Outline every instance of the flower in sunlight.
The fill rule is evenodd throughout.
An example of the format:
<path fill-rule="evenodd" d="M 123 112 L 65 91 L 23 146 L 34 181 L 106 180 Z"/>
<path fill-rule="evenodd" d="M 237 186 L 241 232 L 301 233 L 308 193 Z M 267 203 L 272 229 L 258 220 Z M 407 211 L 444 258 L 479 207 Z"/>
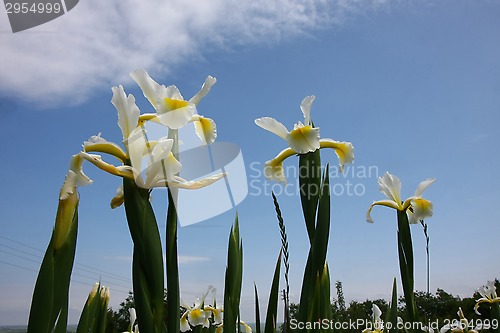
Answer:
<path fill-rule="evenodd" d="M 288 131 L 285 125 L 273 118 L 269 117 L 264 117 L 256 119 L 255 122 L 258 126 L 275 134 L 286 140 L 290 148 L 291 148 L 297 153 L 302 154 L 314 151 L 321 147 L 319 141 L 320 139 L 319 128 L 313 127 L 311 122 L 310 113 L 310 108 L 316 96 L 306 96 L 303 100 L 300 106 L 304 117 L 304 124 L 300 121 L 294 125 L 293 131 Z"/>
<path fill-rule="evenodd" d="M 130 323 L 128 329 L 129 330 L 122 333 L 139 333 L 138 324 L 137 326 L 136 320 L 137 318 L 135 308 L 129 308 Z"/>
<path fill-rule="evenodd" d="M 209 185 L 225 176 L 225 174 L 219 174 L 196 181 L 189 181 L 177 176 L 182 167 L 181 163 L 174 157 L 172 150 L 175 141 L 165 136 L 156 141 L 148 140 L 144 122 L 150 120 L 154 120 L 154 117 L 142 116 L 133 96 L 126 94 L 122 86 L 112 88 L 113 93 L 112 102 L 118 113 L 118 124 L 122 133 L 124 149 L 117 144 L 106 140 L 99 134 L 88 139 L 83 145 L 83 152 L 79 155 L 103 170 L 115 175 L 134 180 L 138 186 L 145 188 L 164 187 L 168 186 L 186 189 L 197 189 Z M 198 124 L 200 136 L 203 142 L 208 143 L 215 141 L 215 125 L 212 120 L 197 115 L 193 117 Z M 88 154 L 90 152 L 99 152 L 111 155 L 120 161 L 123 165 L 115 166 L 103 161 L 100 155 Z M 123 197 L 119 190 L 110 205 L 115 208 L 123 204 Z M 200 96 L 194 96 L 195 100 L 200 100 Z"/>
<path fill-rule="evenodd" d="M 251 333 L 253 332 L 251 327 L 247 324 L 244 322 L 240 320 L 239 323 L 240 326 L 241 324 L 244 328 L 245 329 L 245 333 Z M 217 328 L 215 332 L 218 333 L 223 333 L 223 329 L 224 325 L 222 322 Z"/>
<path fill-rule="evenodd" d="M 446 324 L 440 329 L 440 333 L 444 333 L 450 331 L 453 333 L 477 333 L 484 328 L 481 324 L 481 321 L 477 321 L 478 325 L 472 327 L 473 320 L 469 321 L 464 315 L 460 306 L 457 314 L 461 320 L 454 320 L 450 323 Z"/>
<path fill-rule="evenodd" d="M 199 92 L 194 95 L 191 99 L 185 100 L 178 88 L 174 85 L 165 86 L 159 84 L 150 77 L 146 70 L 142 69 L 138 69 L 130 74 L 142 90 L 144 95 L 149 101 L 156 111 L 155 115 L 143 115 L 162 124 L 172 129 L 180 129 L 192 121 L 195 125 L 196 133 L 203 143 L 213 143 L 217 135 L 215 123 L 212 119 L 206 118 L 198 115 L 196 107 L 202 98 L 207 95 L 211 88 L 216 82 L 215 78 L 211 76 L 207 77 Z"/>
<path fill-rule="evenodd" d="M 92 184 L 92 180 L 83 173 L 82 167 L 84 160 L 80 154 L 77 154 L 72 156 L 68 173 L 61 189 L 60 194 L 60 200 L 66 200 L 70 195 L 75 194 L 76 189 L 78 186 L 82 186 Z"/>
<path fill-rule="evenodd" d="M 294 129 L 290 131 L 280 122 L 273 118 L 269 117 L 256 118 L 255 122 L 258 126 L 271 132 L 281 137 L 287 141 L 289 147 L 283 150 L 273 159 L 266 162 L 264 172 L 265 176 L 270 179 L 281 182 L 286 183 L 286 178 L 283 169 L 283 163 L 285 159 L 291 156 L 299 154 L 304 154 L 324 148 L 330 148 L 334 150 L 339 159 L 339 165 L 342 172 L 345 164 L 354 162 L 354 148 L 351 142 L 342 142 L 330 139 L 320 139 L 319 128 L 313 126 L 311 121 L 310 112 L 311 106 L 316 96 L 306 96 L 303 100 L 300 107 L 304 116 L 304 123 L 300 122 L 294 125 Z"/>
<path fill-rule="evenodd" d="M 372 307 L 372 322 L 368 322 L 368 327 L 363 330 L 362 333 L 379 333 L 383 332 L 384 328 L 384 323 L 382 319 L 381 318 L 382 312 L 379 307 L 375 304 L 373 304 Z"/>
<path fill-rule="evenodd" d="M 197 299 L 192 307 L 186 304 L 182 304 L 181 307 L 185 309 L 185 311 L 181 317 L 180 322 L 180 331 L 185 332 L 191 330 L 191 326 L 201 326 L 205 328 L 209 328 L 211 324 L 218 325 L 222 326 L 223 314 L 223 310 L 220 308 L 206 304 L 205 303 L 206 296 L 211 293 L 215 295 L 215 287 L 210 286 L 200 299 Z M 214 301 L 215 304 L 215 298 Z"/>
<path fill-rule="evenodd" d="M 366 221 L 373 224 L 373 220 L 371 217 L 371 210 L 376 205 L 386 206 L 401 211 L 408 211 L 409 221 L 410 224 L 415 224 L 424 219 L 432 216 L 433 212 L 433 207 L 432 202 L 422 198 L 422 194 L 428 186 L 432 184 L 435 180 L 434 178 L 425 180 L 418 185 L 414 195 L 403 201 L 400 194 L 401 190 L 401 184 L 400 179 L 396 176 L 386 172 L 383 177 L 379 177 L 378 182 L 379 189 L 389 200 L 380 200 L 373 203 L 369 208 L 366 215 Z"/>
<path fill-rule="evenodd" d="M 474 307 L 476 314 L 481 315 L 478 310 L 480 304 L 483 303 L 487 303 L 491 304 L 496 303 L 500 303 L 500 299 L 499 295 L 498 297 L 496 292 L 495 281 L 488 281 L 486 285 L 481 287 L 476 291 L 480 294 L 481 298 L 478 299 Z"/>

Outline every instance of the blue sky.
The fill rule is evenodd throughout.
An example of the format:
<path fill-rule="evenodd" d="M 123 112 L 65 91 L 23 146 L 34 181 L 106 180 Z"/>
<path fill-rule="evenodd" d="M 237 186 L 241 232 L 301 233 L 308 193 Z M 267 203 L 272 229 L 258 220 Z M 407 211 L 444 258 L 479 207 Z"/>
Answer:
<path fill-rule="evenodd" d="M 398 276 L 395 211 L 378 207 L 373 210 L 374 225 L 365 223 L 365 213 L 372 201 L 384 198 L 377 190 L 377 177 L 388 171 L 401 177 L 403 197 L 410 196 L 420 181 L 434 176 L 437 180 L 424 195 L 434 202 L 434 216 L 428 220 L 431 240 L 431 290 L 439 288 L 467 297 L 488 280 L 500 276 L 496 261 L 500 253 L 497 243 L 500 215 L 496 207 L 500 197 L 499 158 L 500 84 L 500 1 L 262 1 L 244 2 L 221 0 L 200 5 L 198 1 L 170 1 L 139 4 L 130 0 L 103 4 L 89 0 L 78 4 L 71 12 L 47 24 L 22 33 L 11 34 L 6 15 L 0 14 L 0 109 L 3 126 L 0 135 L 0 151 L 4 159 L 0 166 L 0 227 L 0 325 L 25 324 L 41 255 L 50 239 L 59 193 L 71 156 L 80 150 L 83 141 L 99 132 L 110 141 L 121 141 L 115 108 L 111 105 L 111 86 L 121 84 L 135 96 L 142 112 L 151 112 L 150 106 L 127 74 L 136 68 L 146 68 L 159 83 L 177 85 L 186 98 L 195 94 L 207 75 L 214 75 L 219 81 L 197 107 L 200 113 L 217 121 L 218 140 L 239 144 L 248 171 L 249 195 L 238 207 L 244 250 L 243 320 L 252 321 L 254 280 L 265 304 L 280 243 L 272 199 L 265 189 L 281 189 L 259 177 L 256 169 L 286 146 L 282 139 L 253 125 L 255 117 L 273 116 L 290 127 L 302 117 L 299 106 L 304 96 L 314 94 L 312 116 L 322 136 L 354 143 L 356 160 L 345 176 L 334 175 L 331 180 L 339 192 L 332 199 L 332 227 L 328 257 L 333 281 L 342 280 L 346 299 L 389 298 L 392 278 Z M 95 183 L 80 189 L 80 223 L 75 273 L 71 291 L 71 322 L 75 321 L 93 282 L 100 279 L 111 288 L 111 305 L 116 308 L 131 287 L 130 258 L 133 250 L 122 207 L 112 211 L 108 204 L 121 180 L 85 164 L 85 172 Z M 218 287 L 218 299 L 222 299 L 228 233 L 237 211 L 232 210 L 207 221 L 179 229 L 179 247 L 183 300 L 191 302 L 211 285 Z M 290 241 L 292 302 L 298 300 L 308 242 L 297 195 L 278 195 Z M 420 226 L 413 227 L 417 289 L 425 290 L 425 243 Z M 160 190 L 153 192 L 153 202 L 161 230 L 165 230 L 166 194 Z M 334 153 L 322 150 L 322 162 L 338 165 Z M 347 194 L 348 183 L 358 187 L 358 194 Z M 364 175 L 357 173 L 370 167 L 373 173 Z M 298 162 L 290 158 L 285 165 L 292 166 Z"/>

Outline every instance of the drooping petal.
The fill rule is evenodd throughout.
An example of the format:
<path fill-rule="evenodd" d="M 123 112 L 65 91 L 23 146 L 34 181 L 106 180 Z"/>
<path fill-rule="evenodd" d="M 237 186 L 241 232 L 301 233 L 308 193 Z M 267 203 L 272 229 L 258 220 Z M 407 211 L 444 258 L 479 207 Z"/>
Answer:
<path fill-rule="evenodd" d="M 271 132 L 277 135 L 286 140 L 289 134 L 289 132 L 283 124 L 275 119 L 270 117 L 263 117 L 255 120 L 255 124 L 262 128 Z"/>
<path fill-rule="evenodd" d="M 373 320 L 376 321 L 382 320 L 381 319 L 382 311 L 380 309 L 376 304 L 373 304 L 372 307 Z"/>
<path fill-rule="evenodd" d="M 100 136 L 100 132 L 97 136 L 91 136 L 88 140 L 83 143 L 83 150 L 86 152 L 100 152 L 109 154 L 115 157 L 121 161 L 121 162 L 125 162 L 127 159 L 127 154 L 122 150 L 120 146 L 112 142 L 108 141 Z"/>
<path fill-rule="evenodd" d="M 244 326 L 245 330 L 245 333 L 252 333 L 252 330 L 250 326 L 244 322 L 242 321 L 240 321 L 240 324 Z"/>
<path fill-rule="evenodd" d="M 168 186 L 175 188 L 187 189 L 191 190 L 198 189 L 208 186 L 221 179 L 226 176 L 225 172 L 211 176 L 209 176 L 197 181 L 189 181 L 178 176 L 174 176 L 168 180 Z M 155 186 L 166 186 L 158 181 Z"/>
<path fill-rule="evenodd" d="M 135 323 L 137 318 L 135 308 L 129 308 L 130 322 L 133 327 Z"/>
<path fill-rule="evenodd" d="M 215 140 L 217 136 L 216 123 L 211 119 L 196 114 L 192 117 L 191 121 L 194 123 L 196 135 L 198 136 L 203 144 L 212 144 Z"/>
<path fill-rule="evenodd" d="M 191 328 L 188 322 L 187 318 L 188 312 L 187 312 L 181 317 L 180 322 L 180 331 L 182 332 L 191 331 Z"/>
<path fill-rule="evenodd" d="M 339 159 L 339 165 L 342 172 L 345 164 L 352 163 L 354 160 L 354 148 L 351 142 L 343 142 L 337 141 L 330 139 L 320 139 L 320 148 L 330 148 L 334 149 Z"/>
<path fill-rule="evenodd" d="M 216 82 L 216 78 L 212 77 L 213 76 L 208 76 L 206 79 L 199 92 L 194 95 L 189 101 L 190 102 L 196 105 L 200 102 L 201 99 L 207 95 L 211 88 Z"/>
<path fill-rule="evenodd" d="M 214 323 L 217 324 L 221 324 L 223 319 L 223 314 L 222 309 L 218 308 L 217 308 L 212 311 L 214 318 Z"/>
<path fill-rule="evenodd" d="M 83 172 L 82 167 L 84 160 L 80 153 L 72 156 L 68 173 L 66 177 L 60 192 L 60 200 L 66 200 L 70 195 L 75 193 L 76 187 L 81 186 L 92 184 L 93 181 L 87 176 Z"/>
<path fill-rule="evenodd" d="M 210 322 L 209 318 L 210 318 L 207 314 L 205 317 L 205 320 L 202 326 L 204 327 L 202 328 L 209 328 L 210 326 Z"/>
<path fill-rule="evenodd" d="M 306 96 L 303 100 L 300 106 L 301 109 L 304 116 L 305 122 L 304 122 L 306 126 L 309 125 L 311 125 L 310 116 L 310 112 L 311 106 L 314 100 L 315 100 L 315 96 L 311 95 L 313 96 Z"/>
<path fill-rule="evenodd" d="M 430 178 L 423 181 L 418 185 L 416 190 L 414 196 L 421 196 L 422 194 L 428 186 L 432 184 L 436 179 L 434 178 Z"/>
<path fill-rule="evenodd" d="M 133 130 L 137 127 L 140 114 L 140 111 L 137 105 L 136 105 L 134 96 L 130 94 L 127 96 L 122 85 L 116 87 L 112 87 L 113 95 L 111 102 L 114 105 L 118 112 L 118 123 L 123 135 L 123 139 L 127 139 Z"/>
<path fill-rule="evenodd" d="M 282 161 L 277 160 L 273 159 L 274 160 L 267 161 L 265 164 L 264 169 L 264 173 L 265 177 L 271 180 L 279 182 L 286 184 L 286 177 L 284 173 Z"/>
<path fill-rule="evenodd" d="M 107 172 L 113 175 L 119 176 L 124 178 L 133 179 L 134 177 L 132 170 L 127 166 L 115 166 L 111 164 L 107 163 L 102 160 L 101 156 L 93 154 L 89 154 L 85 152 L 80 152 L 80 156 L 84 159 L 90 162 L 102 170 Z"/>
<path fill-rule="evenodd" d="M 395 202 L 400 208 L 401 204 L 400 194 L 401 188 L 401 184 L 400 180 L 397 176 L 393 175 L 388 172 L 386 172 L 383 176 L 378 178 L 379 191 L 385 194 L 387 198 Z"/>
<path fill-rule="evenodd" d="M 112 209 L 114 209 L 120 206 L 124 203 L 124 192 L 122 184 L 117 190 L 115 195 L 112 199 L 110 205 Z"/>
<path fill-rule="evenodd" d="M 427 200 L 420 197 L 416 197 L 411 200 L 411 205 L 413 213 L 412 216 L 410 223 L 417 223 L 421 220 L 423 220 L 429 217 L 432 217 L 433 213 L 433 206 L 432 202 Z"/>
<path fill-rule="evenodd" d="M 311 125 L 303 126 L 299 125 L 295 125 L 294 129 L 287 135 L 287 141 L 290 147 L 299 154 L 303 154 L 314 151 L 320 148 L 320 139 L 319 128 L 313 128 Z"/>
<path fill-rule="evenodd" d="M 369 208 L 366 214 L 366 222 L 371 223 L 373 223 L 374 222 L 372 218 L 371 217 L 371 210 L 372 210 L 374 206 L 379 205 L 384 206 L 398 210 L 399 210 L 399 207 L 394 201 L 390 200 L 382 200 L 372 203 L 372 204 Z"/>
<path fill-rule="evenodd" d="M 150 77 L 146 70 L 142 69 L 138 69 L 129 74 L 133 79 L 139 86 L 143 92 L 144 95 L 149 101 L 154 108 L 157 109 L 157 100 L 161 92 L 162 88 L 159 84 Z"/>
<path fill-rule="evenodd" d="M 285 183 L 286 185 L 286 177 L 284 173 L 283 166 L 283 161 L 289 157 L 297 154 L 292 148 L 286 148 L 280 152 L 274 159 L 270 160 L 265 163 L 264 172 L 265 177 L 272 180 Z"/>

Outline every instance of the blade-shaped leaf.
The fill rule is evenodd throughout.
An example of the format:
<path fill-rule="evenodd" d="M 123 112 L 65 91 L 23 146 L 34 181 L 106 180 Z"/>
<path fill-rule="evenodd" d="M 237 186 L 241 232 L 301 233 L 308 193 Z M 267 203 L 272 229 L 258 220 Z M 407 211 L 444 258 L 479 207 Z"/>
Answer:
<path fill-rule="evenodd" d="M 397 211 L 398 223 L 398 250 L 400 270 L 406 307 L 408 315 L 408 320 L 411 322 L 418 322 L 418 316 L 417 309 L 414 297 L 414 284 L 413 251 L 411 233 L 406 211 Z"/>
<path fill-rule="evenodd" d="M 311 245 L 314 237 L 316 216 L 318 201 L 320 196 L 321 174 L 320 152 L 319 148 L 315 151 L 299 155 L 299 184 L 302 208 L 309 238 Z"/>
<path fill-rule="evenodd" d="M 180 291 L 179 282 L 178 263 L 177 240 L 177 214 L 173 198 L 173 194 L 169 189 L 168 194 L 169 200 L 166 225 L 166 268 L 167 290 L 167 313 L 170 320 L 167 321 L 167 332 L 180 332 L 180 323 L 178 319 L 180 316 Z"/>
<path fill-rule="evenodd" d="M 78 196 L 76 193 L 59 202 L 54 229 L 48 246 L 43 259 L 34 289 L 29 319 L 27 333 L 33 333 L 58 332 L 66 330 L 67 324 L 69 290 L 71 274 L 73 266 L 76 248 L 78 224 Z"/>
<path fill-rule="evenodd" d="M 227 262 L 225 277 L 224 300 L 224 311 L 223 315 L 224 327 L 224 331 L 229 332 L 234 332 L 239 331 L 239 325 L 235 324 L 239 321 L 239 307 L 241 294 L 242 272 L 242 246 L 239 231 L 238 217 L 236 215 L 236 219 L 229 236 Z"/>
<path fill-rule="evenodd" d="M 134 298 L 136 305 L 136 309 L 140 331 L 145 332 L 160 333 L 163 329 L 163 319 L 164 315 L 163 304 L 164 276 L 162 251 L 162 247 L 157 222 L 149 198 L 149 190 L 140 188 L 132 180 L 124 179 L 123 183 L 124 191 L 124 204 L 129 228 L 134 245 L 132 270 Z"/>
<path fill-rule="evenodd" d="M 280 251 L 276 265 L 271 287 L 268 304 L 266 318 L 264 333 L 276 333 L 277 315 L 277 311 L 279 295 L 279 289 L 280 271 L 281 263 L 282 251 Z"/>
<path fill-rule="evenodd" d="M 257 287 L 256 286 L 254 282 L 255 300 L 255 317 L 256 333 L 261 333 L 260 315 L 259 302 Z"/>

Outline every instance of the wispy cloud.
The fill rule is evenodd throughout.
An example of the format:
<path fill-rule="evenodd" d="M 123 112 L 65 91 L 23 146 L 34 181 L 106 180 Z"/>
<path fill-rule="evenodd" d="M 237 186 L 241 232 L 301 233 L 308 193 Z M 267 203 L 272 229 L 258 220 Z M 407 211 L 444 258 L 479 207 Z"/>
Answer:
<path fill-rule="evenodd" d="M 9 33 L 10 29 L 6 15 L 0 19 L 0 41 L 2 48 L 0 55 L 0 96 L 8 96 L 46 104 L 57 103 L 76 104 L 86 100 L 95 88 L 107 87 L 118 82 L 126 82 L 130 71 L 139 67 L 144 67 L 156 72 L 167 73 L 175 66 L 195 57 L 202 57 L 205 51 L 234 46 L 240 43 L 256 43 L 274 41 L 342 22 L 346 16 L 358 11 L 383 5 L 387 0 L 283 0 L 267 1 L 213 0 L 209 1 L 189 0 L 159 0 L 145 1 L 131 0 L 109 1 L 87 0 L 81 2 L 71 11 L 59 18 L 38 27 L 16 34 Z"/>
<path fill-rule="evenodd" d="M 180 255 L 178 258 L 179 265 L 180 264 L 188 264 L 200 262 L 204 261 L 208 261 L 212 260 L 208 257 L 196 256 L 190 256 Z"/>

